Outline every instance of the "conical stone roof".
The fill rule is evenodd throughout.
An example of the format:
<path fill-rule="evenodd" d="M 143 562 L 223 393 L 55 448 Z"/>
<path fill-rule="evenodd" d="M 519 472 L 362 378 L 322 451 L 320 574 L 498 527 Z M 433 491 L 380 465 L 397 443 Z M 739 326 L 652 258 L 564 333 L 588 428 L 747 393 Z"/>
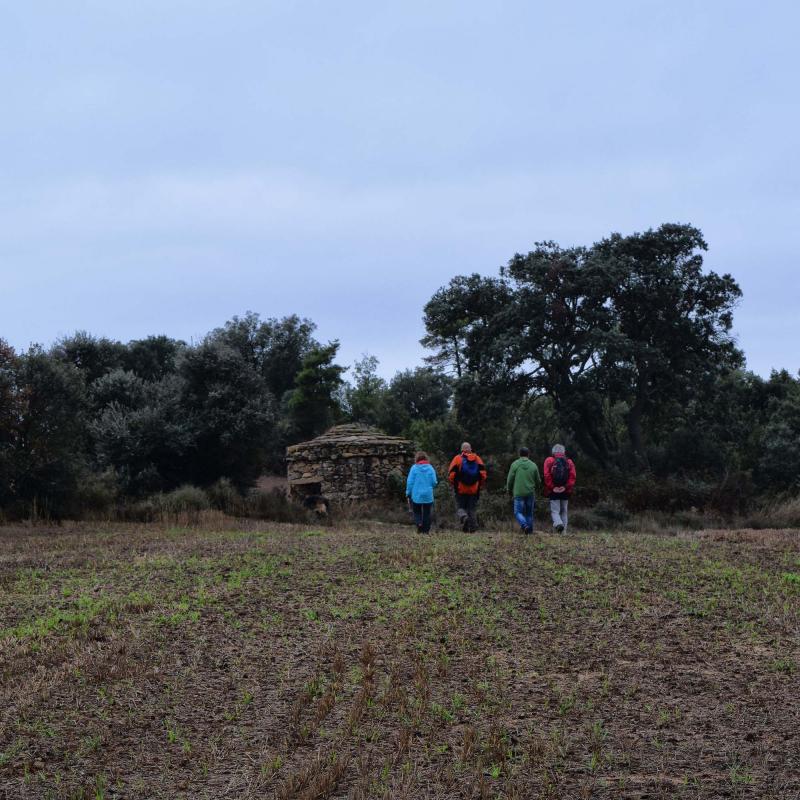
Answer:
<path fill-rule="evenodd" d="M 361 451 L 367 449 L 374 448 L 379 451 L 390 449 L 409 451 L 413 449 L 412 443 L 404 438 L 386 434 L 376 428 L 361 424 L 351 423 L 332 427 L 324 433 L 314 439 L 287 447 L 287 458 L 291 459 L 294 454 L 321 449 L 328 450 L 335 449 L 347 451 L 354 447 Z"/>

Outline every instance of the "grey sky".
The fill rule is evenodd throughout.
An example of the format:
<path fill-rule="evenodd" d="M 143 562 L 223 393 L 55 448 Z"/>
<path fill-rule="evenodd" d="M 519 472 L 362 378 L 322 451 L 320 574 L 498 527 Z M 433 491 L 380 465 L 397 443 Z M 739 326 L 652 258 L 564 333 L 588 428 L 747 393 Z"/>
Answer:
<path fill-rule="evenodd" d="M 319 338 L 342 340 L 341 362 L 350 363 L 365 350 L 379 357 L 384 374 L 421 362 L 422 305 L 456 273 L 492 273 L 516 251 L 527 251 L 539 239 L 586 245 L 613 231 L 628 233 L 668 221 L 691 222 L 702 229 L 710 245 L 706 266 L 735 275 L 745 292 L 735 326 L 751 368 L 766 375 L 772 367 L 800 368 L 800 297 L 795 242 L 800 210 L 798 5 L 788 2 L 458 2 L 366 3 L 168 0 L 34 0 L 8 4 L 0 14 L 0 278 L 0 335 L 19 348 L 81 329 L 125 340 L 160 332 L 190 340 L 250 309 L 265 317 L 299 313 L 317 322 Z"/>

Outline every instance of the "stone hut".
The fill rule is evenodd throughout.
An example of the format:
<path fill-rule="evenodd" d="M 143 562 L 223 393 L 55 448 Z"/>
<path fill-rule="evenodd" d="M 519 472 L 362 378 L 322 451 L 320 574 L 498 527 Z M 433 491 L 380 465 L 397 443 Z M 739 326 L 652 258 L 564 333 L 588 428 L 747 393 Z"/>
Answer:
<path fill-rule="evenodd" d="M 357 424 L 347 424 L 333 427 L 316 439 L 287 447 L 287 475 L 290 495 L 301 498 L 319 494 L 337 503 L 357 501 L 390 493 L 390 474 L 395 473 L 403 479 L 413 462 L 413 444 L 407 440 L 385 434 L 377 429 Z"/>

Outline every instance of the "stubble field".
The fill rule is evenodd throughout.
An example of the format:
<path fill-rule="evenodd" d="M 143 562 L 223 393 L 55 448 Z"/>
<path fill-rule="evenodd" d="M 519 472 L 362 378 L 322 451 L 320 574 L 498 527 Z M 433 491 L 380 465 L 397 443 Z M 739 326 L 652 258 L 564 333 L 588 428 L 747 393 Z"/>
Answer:
<path fill-rule="evenodd" d="M 800 539 L 792 532 L 712 532 L 670 537 L 594 534 L 522 537 L 509 533 L 417 535 L 397 526 L 319 527 L 264 525 L 228 530 L 146 528 L 0 529 L 0 798 L 523 798 L 800 797 Z"/>

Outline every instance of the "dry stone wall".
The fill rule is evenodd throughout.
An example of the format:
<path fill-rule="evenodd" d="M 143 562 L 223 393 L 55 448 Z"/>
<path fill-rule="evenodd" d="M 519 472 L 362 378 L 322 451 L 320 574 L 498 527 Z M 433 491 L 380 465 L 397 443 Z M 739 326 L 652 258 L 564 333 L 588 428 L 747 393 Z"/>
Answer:
<path fill-rule="evenodd" d="M 290 492 L 295 495 L 322 494 L 330 500 L 341 503 L 352 502 L 389 494 L 392 486 L 392 474 L 403 480 L 413 461 L 413 444 L 405 439 L 389 436 L 376 429 L 358 425 L 342 425 L 331 429 L 316 439 L 287 448 L 288 479 Z"/>

